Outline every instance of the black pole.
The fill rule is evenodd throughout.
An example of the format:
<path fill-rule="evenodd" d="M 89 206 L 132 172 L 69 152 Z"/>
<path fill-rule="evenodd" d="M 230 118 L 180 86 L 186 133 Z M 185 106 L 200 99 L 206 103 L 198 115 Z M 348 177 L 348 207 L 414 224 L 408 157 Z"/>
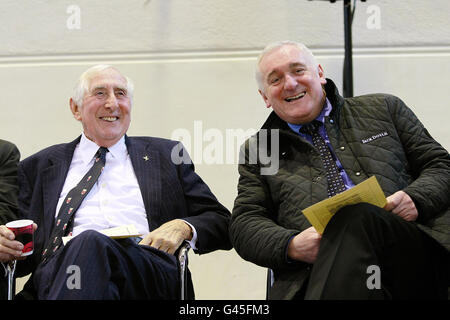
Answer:
<path fill-rule="evenodd" d="M 353 97 L 353 75 L 352 68 L 353 70 L 352 61 L 352 19 L 351 0 L 344 0 L 344 24 L 345 46 L 344 68 L 343 81 L 343 91 L 344 97 Z"/>

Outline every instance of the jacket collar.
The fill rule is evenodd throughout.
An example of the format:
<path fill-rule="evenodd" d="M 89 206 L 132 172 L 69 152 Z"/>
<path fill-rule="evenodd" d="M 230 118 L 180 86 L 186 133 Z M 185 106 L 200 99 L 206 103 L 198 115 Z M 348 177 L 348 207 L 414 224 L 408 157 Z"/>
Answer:
<path fill-rule="evenodd" d="M 44 226 L 43 230 L 49 233 L 51 232 L 54 220 L 47 217 L 54 217 L 57 204 L 59 197 L 55 196 L 61 193 L 70 165 L 73 155 L 75 149 L 80 140 L 81 136 L 80 136 L 70 143 L 60 145 L 52 150 L 52 152 L 48 158 L 48 166 L 43 171 L 42 181 L 43 199 L 43 206 L 44 218 Z"/>

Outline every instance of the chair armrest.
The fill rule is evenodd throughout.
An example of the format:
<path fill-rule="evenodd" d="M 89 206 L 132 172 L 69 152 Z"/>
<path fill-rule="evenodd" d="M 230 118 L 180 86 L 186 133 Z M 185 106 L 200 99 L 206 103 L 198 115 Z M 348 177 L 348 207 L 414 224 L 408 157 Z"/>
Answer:
<path fill-rule="evenodd" d="M 183 243 L 178 250 L 177 256 L 179 265 L 179 274 L 181 285 L 181 300 L 185 300 L 186 298 L 186 290 L 187 274 L 188 256 L 188 252 L 190 248 L 190 246 L 188 242 L 184 241 Z"/>

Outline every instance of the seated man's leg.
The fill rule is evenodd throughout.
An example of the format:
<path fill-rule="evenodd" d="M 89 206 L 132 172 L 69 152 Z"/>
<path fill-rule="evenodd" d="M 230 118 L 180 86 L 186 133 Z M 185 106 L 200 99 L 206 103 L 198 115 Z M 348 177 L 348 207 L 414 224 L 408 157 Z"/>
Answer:
<path fill-rule="evenodd" d="M 447 284 L 443 284 L 436 280 L 436 275 L 442 279 L 442 274 L 438 275 L 436 260 L 440 260 L 448 265 L 448 253 L 424 233 L 413 222 L 408 222 L 393 214 L 370 204 L 364 203 L 345 207 L 338 211 L 328 224 L 322 238 L 317 259 L 313 266 L 307 290 L 305 295 L 305 299 L 382 299 L 447 298 L 441 295 L 446 293 Z M 380 276 L 380 289 L 377 289 L 377 276 Z"/>
<path fill-rule="evenodd" d="M 43 265 L 34 272 L 34 285 L 38 292 L 38 299 L 177 299 L 179 295 L 178 270 L 176 258 L 163 252 L 147 246 L 139 246 L 129 239 L 114 240 L 95 231 L 85 231 L 71 240 Z"/>

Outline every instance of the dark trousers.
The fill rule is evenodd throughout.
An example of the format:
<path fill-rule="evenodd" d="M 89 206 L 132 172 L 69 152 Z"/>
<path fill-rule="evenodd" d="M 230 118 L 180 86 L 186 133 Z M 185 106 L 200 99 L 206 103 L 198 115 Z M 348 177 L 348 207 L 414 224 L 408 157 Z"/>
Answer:
<path fill-rule="evenodd" d="M 312 268 L 308 284 L 300 294 L 306 299 L 447 299 L 448 294 L 450 262 L 450 254 L 433 239 L 420 230 L 414 222 L 408 222 L 397 216 L 380 208 L 366 203 L 341 208 L 330 221 L 323 234 L 317 259 Z"/>
<path fill-rule="evenodd" d="M 7 287 L 8 281 L 7 283 L 6 271 L 2 268 L 4 267 L 0 266 L 0 300 L 6 300 L 7 298 L 7 291 L 8 285 Z"/>
<path fill-rule="evenodd" d="M 38 299 L 179 299 L 179 279 L 177 261 L 175 257 L 148 246 L 141 246 L 129 239 L 114 240 L 95 231 L 85 231 L 71 240 L 44 264 L 39 266 L 33 275 L 34 286 L 37 290 Z"/>

